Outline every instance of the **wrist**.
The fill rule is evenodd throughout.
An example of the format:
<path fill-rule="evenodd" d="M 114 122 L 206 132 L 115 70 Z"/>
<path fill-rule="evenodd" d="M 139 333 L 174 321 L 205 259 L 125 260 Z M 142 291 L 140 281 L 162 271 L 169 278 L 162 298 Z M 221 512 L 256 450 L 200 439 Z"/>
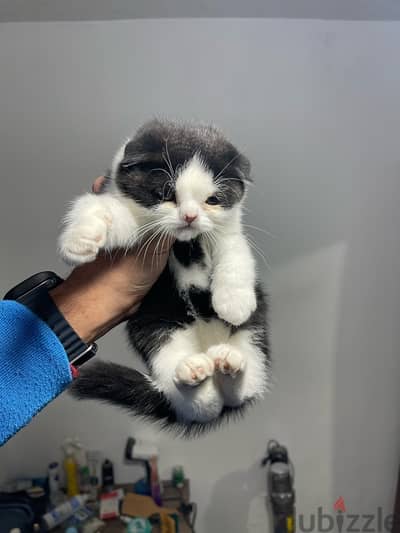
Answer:
<path fill-rule="evenodd" d="M 69 278 L 54 289 L 50 291 L 50 295 L 62 314 L 82 340 L 87 343 L 95 341 L 125 319 L 136 310 L 140 302 L 127 301 L 112 287 L 105 285 L 100 286 L 96 283 L 87 279 L 83 280 L 76 274 L 79 269 L 73 272 Z"/>

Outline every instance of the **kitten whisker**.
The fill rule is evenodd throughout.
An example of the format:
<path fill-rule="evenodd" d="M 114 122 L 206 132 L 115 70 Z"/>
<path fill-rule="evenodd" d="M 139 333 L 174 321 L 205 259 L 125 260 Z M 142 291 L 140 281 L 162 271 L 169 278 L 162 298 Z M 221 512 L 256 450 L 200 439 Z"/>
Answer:
<path fill-rule="evenodd" d="M 145 260 L 148 248 L 153 240 L 155 239 L 162 229 L 160 226 L 155 232 L 150 234 L 150 235 L 141 245 L 137 253 L 139 257 L 143 250 L 144 252 L 142 263 L 144 265 Z"/>
<path fill-rule="evenodd" d="M 152 168 L 150 172 L 157 171 L 164 172 L 169 178 L 171 180 L 173 179 L 172 175 L 165 169 L 161 168 Z"/>
<path fill-rule="evenodd" d="M 143 265 L 146 259 L 147 253 L 149 250 L 149 248 L 154 241 L 159 236 L 162 231 L 162 228 L 160 228 L 155 232 L 153 233 L 147 241 L 147 242 L 146 246 L 144 250 Z"/>
<path fill-rule="evenodd" d="M 175 176 L 176 173 L 173 167 L 169 152 L 168 147 L 168 138 L 166 138 L 165 141 L 165 148 L 167 159 L 166 163 L 168 164 L 172 176 Z M 164 159 L 164 154 L 163 157 Z"/>
<path fill-rule="evenodd" d="M 162 251 L 167 240 L 170 235 L 167 229 L 164 228 L 160 238 L 153 252 L 153 256 L 156 255 L 157 259 L 157 265 L 156 263 L 157 268 L 159 267 L 159 263 L 161 259 L 161 254 L 157 252 L 159 244 Z M 153 261 L 152 264 L 153 266 Z"/>
<path fill-rule="evenodd" d="M 239 156 L 240 155 L 239 153 L 235 155 L 222 169 L 214 178 L 215 179 L 217 179 Z"/>
<path fill-rule="evenodd" d="M 264 233 L 270 237 L 274 239 L 278 238 L 277 237 L 277 236 L 266 230 L 253 225 L 242 223 L 243 226 L 246 227 L 259 231 Z"/>
<path fill-rule="evenodd" d="M 250 246 L 259 256 L 263 261 L 268 270 L 272 270 L 271 266 L 268 262 L 266 255 L 264 253 L 252 239 L 247 235 L 246 237 L 248 242 Z"/>
<path fill-rule="evenodd" d="M 243 183 L 243 180 L 241 178 L 235 177 L 226 177 L 222 175 L 219 179 L 214 178 L 216 184 L 219 184 L 228 181 L 238 181 L 242 183 Z"/>

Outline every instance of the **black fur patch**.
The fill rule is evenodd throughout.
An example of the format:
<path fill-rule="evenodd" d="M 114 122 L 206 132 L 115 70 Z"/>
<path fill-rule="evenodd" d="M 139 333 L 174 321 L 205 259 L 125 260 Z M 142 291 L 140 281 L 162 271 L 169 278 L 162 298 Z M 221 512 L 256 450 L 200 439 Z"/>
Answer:
<path fill-rule="evenodd" d="M 126 195 L 142 205 L 149 208 L 156 206 L 162 201 L 167 192 L 167 199 L 174 198 L 174 190 L 177 172 L 197 154 L 202 160 L 207 168 L 211 170 L 218 188 L 218 197 L 223 208 L 230 208 L 243 197 L 246 181 L 250 181 L 250 163 L 222 134 L 219 130 L 211 126 L 194 126 L 165 121 L 154 120 L 144 125 L 126 145 L 124 155 L 115 176 L 118 187 Z"/>
<path fill-rule="evenodd" d="M 190 241 L 175 241 L 173 248 L 173 252 L 175 257 L 183 266 L 188 267 L 194 263 L 202 263 L 204 257 L 204 253 L 199 238 L 197 238 Z"/>
<path fill-rule="evenodd" d="M 161 348 L 176 329 L 184 327 L 194 321 L 193 315 L 190 311 L 190 307 L 177 289 L 175 280 L 169 270 L 168 265 L 165 270 L 146 296 L 137 312 L 130 319 L 127 324 L 127 329 L 129 338 L 132 344 L 139 352 L 147 364 L 151 369 L 151 356 Z"/>

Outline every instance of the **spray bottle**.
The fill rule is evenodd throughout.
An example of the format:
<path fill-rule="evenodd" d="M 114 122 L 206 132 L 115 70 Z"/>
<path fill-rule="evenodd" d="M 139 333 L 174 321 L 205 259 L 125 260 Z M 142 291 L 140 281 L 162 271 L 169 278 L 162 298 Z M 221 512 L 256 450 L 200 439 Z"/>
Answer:
<path fill-rule="evenodd" d="M 74 455 L 74 451 L 75 451 L 70 439 L 67 439 L 64 444 L 63 448 L 65 456 L 63 464 L 64 468 L 66 485 L 67 495 L 69 497 L 75 496 L 79 494 L 78 471 L 77 464 Z"/>

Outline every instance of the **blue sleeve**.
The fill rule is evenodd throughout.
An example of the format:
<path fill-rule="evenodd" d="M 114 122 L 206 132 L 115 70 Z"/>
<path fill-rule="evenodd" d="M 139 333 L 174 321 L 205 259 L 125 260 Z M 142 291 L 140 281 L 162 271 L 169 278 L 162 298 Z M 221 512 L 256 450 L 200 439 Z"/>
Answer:
<path fill-rule="evenodd" d="M 65 350 L 55 334 L 45 323 L 24 306 L 14 301 L 0 301 L 0 445 L 4 444 L 9 438 L 30 421 L 32 417 L 66 388 L 72 380 L 70 366 Z"/>

